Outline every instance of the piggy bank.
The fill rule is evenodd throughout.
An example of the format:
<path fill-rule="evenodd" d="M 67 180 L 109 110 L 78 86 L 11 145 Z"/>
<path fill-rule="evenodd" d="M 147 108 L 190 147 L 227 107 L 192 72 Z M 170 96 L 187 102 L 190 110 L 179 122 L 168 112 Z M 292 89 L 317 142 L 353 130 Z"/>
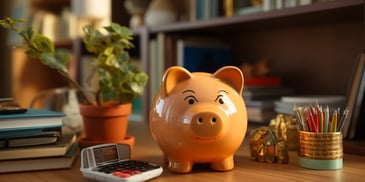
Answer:
<path fill-rule="evenodd" d="M 244 101 L 242 95 L 244 81 L 242 72 L 237 68 L 233 66 L 222 67 L 213 74 L 202 72 L 190 72 L 183 67 L 175 66 L 166 70 L 162 80 L 160 89 L 152 101 L 150 112 L 150 127 L 152 135 L 162 151 L 164 155 L 164 159 L 168 161 L 168 169 L 173 172 L 182 173 L 187 173 L 191 171 L 194 163 L 207 163 L 212 170 L 221 171 L 227 171 L 234 168 L 234 154 L 240 146 L 245 136 L 247 128 L 247 113 Z"/>

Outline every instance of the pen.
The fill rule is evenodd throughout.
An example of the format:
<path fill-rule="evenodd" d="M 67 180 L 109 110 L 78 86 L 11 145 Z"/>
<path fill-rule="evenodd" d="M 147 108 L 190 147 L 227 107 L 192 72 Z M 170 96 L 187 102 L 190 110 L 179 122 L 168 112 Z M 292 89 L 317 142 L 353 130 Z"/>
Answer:
<path fill-rule="evenodd" d="M 314 114 L 315 119 L 315 123 L 317 131 L 315 132 L 322 132 L 322 128 L 321 115 L 320 107 L 318 103 L 318 101 L 316 98 L 315 107 L 312 108 L 315 115 Z"/>
<path fill-rule="evenodd" d="M 304 110 L 304 112 L 306 116 L 307 122 L 308 120 L 309 131 L 311 132 L 315 132 L 316 130 L 314 123 L 313 114 L 312 116 L 311 109 L 307 107 L 305 107 Z"/>
<path fill-rule="evenodd" d="M 319 130 L 319 114 L 316 109 L 315 107 L 310 107 L 312 108 L 311 111 L 313 118 L 314 128 L 316 133 L 317 132 L 318 134 Z"/>
<path fill-rule="evenodd" d="M 336 132 L 337 128 L 337 111 L 336 108 L 333 112 L 331 123 L 330 132 Z"/>
<path fill-rule="evenodd" d="M 302 106 L 298 107 L 295 105 L 293 109 L 295 116 L 297 120 L 298 129 L 303 131 L 320 133 L 331 132 L 340 132 L 343 128 L 347 117 L 349 113 L 349 109 L 345 108 L 341 115 L 341 108 L 334 109 L 330 116 L 329 106 L 323 107 L 317 104 L 316 106 Z"/>
<path fill-rule="evenodd" d="M 294 109 L 294 114 L 295 114 L 297 121 L 299 131 L 300 130 L 304 130 L 303 126 L 302 119 L 299 113 L 299 110 L 295 104 L 293 111 Z"/>
<path fill-rule="evenodd" d="M 346 119 L 349 112 L 350 111 L 346 108 L 343 112 L 343 113 L 339 122 L 339 124 L 337 130 L 338 131 L 340 132 L 340 130 L 341 132 L 344 126 L 344 123 Z"/>
<path fill-rule="evenodd" d="M 320 106 L 318 110 L 320 111 L 318 111 L 320 116 L 319 115 L 320 119 L 319 122 L 320 128 L 320 132 L 322 132 L 323 134 L 324 130 L 324 115 L 322 106 Z"/>
<path fill-rule="evenodd" d="M 305 115 L 304 108 L 302 107 L 299 108 L 299 113 L 302 120 L 301 120 L 303 127 L 304 131 L 310 131 L 310 130 L 307 119 Z"/>
<path fill-rule="evenodd" d="M 328 129 L 329 121 L 329 109 L 328 104 L 325 109 L 324 116 L 325 116 L 324 121 L 324 132 L 328 132 L 329 130 L 328 131 L 329 127 Z"/>

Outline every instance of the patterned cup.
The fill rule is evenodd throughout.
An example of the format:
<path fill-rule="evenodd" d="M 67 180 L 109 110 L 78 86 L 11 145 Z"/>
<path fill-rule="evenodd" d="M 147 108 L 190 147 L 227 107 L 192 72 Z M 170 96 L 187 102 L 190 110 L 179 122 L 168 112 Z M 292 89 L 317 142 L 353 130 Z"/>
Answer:
<path fill-rule="evenodd" d="M 319 133 L 299 131 L 298 133 L 299 141 L 298 151 L 299 159 L 299 165 L 305 168 L 311 169 L 332 170 L 337 169 L 341 169 L 343 165 L 343 143 L 342 145 L 343 138 L 341 132 L 337 132 Z"/>

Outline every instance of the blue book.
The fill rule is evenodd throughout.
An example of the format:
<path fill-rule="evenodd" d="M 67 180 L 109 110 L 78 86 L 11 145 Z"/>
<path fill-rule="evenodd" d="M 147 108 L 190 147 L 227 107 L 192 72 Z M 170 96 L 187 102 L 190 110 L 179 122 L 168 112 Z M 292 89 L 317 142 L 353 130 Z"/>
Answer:
<path fill-rule="evenodd" d="M 24 129 L 32 129 L 39 128 L 54 127 L 58 127 L 62 126 L 62 122 L 65 115 L 64 113 L 47 110 L 41 109 L 28 109 L 27 112 L 23 113 L 11 114 L 0 114 L 0 132 L 5 131 L 17 130 Z"/>
<path fill-rule="evenodd" d="M 25 137 L 30 137 L 44 134 L 45 133 L 52 132 L 56 132 L 60 134 L 62 133 L 62 127 L 60 126 L 56 127 L 36 127 L 25 129 L 20 129 L 3 131 L 3 129 L 0 133 L 0 140 L 3 139 L 7 139 Z"/>
<path fill-rule="evenodd" d="M 191 72 L 204 72 L 213 73 L 220 68 L 228 65 L 232 65 L 232 50 L 228 45 L 214 41 L 212 41 L 201 39 L 195 40 L 179 40 L 177 44 L 177 65 L 185 67 L 187 69 Z"/>
<path fill-rule="evenodd" d="M 201 20 L 203 19 L 204 9 L 203 0 L 197 0 L 196 3 L 196 20 Z"/>

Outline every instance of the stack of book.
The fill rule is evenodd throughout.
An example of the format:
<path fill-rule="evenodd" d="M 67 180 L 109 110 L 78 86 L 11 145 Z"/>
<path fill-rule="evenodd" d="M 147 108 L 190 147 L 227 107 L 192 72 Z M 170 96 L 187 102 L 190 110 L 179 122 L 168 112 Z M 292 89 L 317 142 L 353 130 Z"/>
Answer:
<path fill-rule="evenodd" d="M 289 96 L 284 96 L 279 99 L 281 100 L 275 101 L 275 110 L 277 113 L 288 114 L 293 114 L 294 112 L 295 107 L 301 107 L 305 105 L 309 105 L 314 106 L 318 104 L 324 106 L 328 106 L 331 113 L 339 108 L 342 110 L 345 109 L 345 103 L 346 99 L 345 96 L 339 95 L 293 95 Z"/>
<path fill-rule="evenodd" d="M 78 148 L 76 140 L 76 135 L 72 134 L 62 134 L 62 125 L 64 114 L 62 113 L 47 110 L 35 109 L 28 109 L 26 112 L 13 114 L 0 114 L 0 173 L 41 170 L 67 168 L 71 166 L 76 156 Z"/>
<path fill-rule="evenodd" d="M 245 79 L 245 81 L 243 93 L 243 97 L 245 101 L 247 111 L 248 121 L 251 122 L 265 125 L 269 123 L 271 119 L 275 117 L 276 113 L 274 110 L 274 105 L 275 101 L 279 100 L 282 96 L 287 95 L 291 95 L 295 91 L 291 88 L 282 87 L 281 78 L 277 77 L 250 77 Z"/>

